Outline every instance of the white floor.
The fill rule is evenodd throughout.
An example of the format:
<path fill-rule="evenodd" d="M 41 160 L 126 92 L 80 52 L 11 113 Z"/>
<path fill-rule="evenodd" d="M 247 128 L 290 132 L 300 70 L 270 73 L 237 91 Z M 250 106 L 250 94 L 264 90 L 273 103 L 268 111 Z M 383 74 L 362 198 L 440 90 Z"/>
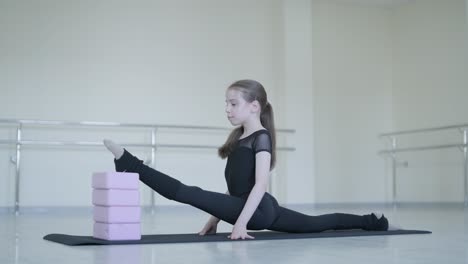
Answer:
<path fill-rule="evenodd" d="M 468 210 L 458 206 L 438 206 L 416 206 L 399 208 L 396 216 L 392 215 L 392 210 L 388 208 L 376 208 L 391 218 L 395 223 L 397 217 L 400 224 L 407 229 L 431 230 L 432 234 L 418 235 L 307 239 L 287 240 L 224 242 L 138 245 L 102 246 L 87 246 L 71 247 L 43 240 L 43 236 L 50 233 L 62 233 L 78 235 L 92 235 L 92 218 L 91 211 L 82 209 L 74 211 L 70 209 L 51 212 L 25 212 L 18 216 L 8 213 L 0 213 L 0 264 L 13 263 L 132 263 L 308 263 L 371 263 L 375 264 L 388 263 L 468 263 Z M 188 207 L 181 208 L 158 208 L 154 215 L 145 212 L 142 221 L 142 234 L 168 233 L 195 233 L 201 229 L 208 216 L 202 212 Z M 334 212 L 360 213 L 368 213 L 371 209 L 345 207 L 329 209 L 316 209 L 304 207 L 293 208 L 309 214 L 318 214 Z M 231 230 L 229 224 L 221 223 L 218 231 L 227 232 Z"/>

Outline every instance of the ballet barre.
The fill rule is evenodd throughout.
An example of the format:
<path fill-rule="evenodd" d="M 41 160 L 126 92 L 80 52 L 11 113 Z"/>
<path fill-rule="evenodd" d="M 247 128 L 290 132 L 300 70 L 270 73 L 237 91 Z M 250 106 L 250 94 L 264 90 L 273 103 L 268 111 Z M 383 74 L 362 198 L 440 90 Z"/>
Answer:
<path fill-rule="evenodd" d="M 19 214 L 20 201 L 21 159 L 22 146 L 69 146 L 90 147 L 103 146 L 102 141 L 68 141 L 46 140 L 30 140 L 24 139 L 23 134 L 24 130 L 29 128 L 40 126 L 60 128 L 71 127 L 92 127 L 96 128 L 100 127 L 119 128 L 128 128 L 149 129 L 151 134 L 151 139 L 149 143 L 119 143 L 123 146 L 128 147 L 142 147 L 151 149 L 151 155 L 149 160 L 145 161 L 146 165 L 156 168 L 156 164 L 155 157 L 157 149 L 162 148 L 195 149 L 218 149 L 220 146 L 197 144 L 171 144 L 157 143 L 156 138 L 158 129 L 192 130 L 230 132 L 232 128 L 212 126 L 176 125 L 162 124 L 130 123 L 108 122 L 82 121 L 67 121 L 45 120 L 21 119 L 0 119 L 0 125 L 8 125 L 13 126 L 16 130 L 16 139 L 0 139 L 0 146 L 5 145 L 16 146 L 16 156 L 9 159 L 15 166 L 15 199 L 14 210 L 15 214 Z M 295 129 L 276 129 L 276 133 L 282 133 L 291 134 L 295 133 Z M 295 147 L 282 146 L 275 148 L 280 151 L 295 151 Z M 154 212 L 155 202 L 155 196 L 153 191 L 151 194 L 151 204 L 152 212 Z M 271 184 L 269 187 L 271 192 Z"/>
<path fill-rule="evenodd" d="M 460 124 L 453 125 L 407 130 L 398 131 L 387 133 L 383 133 L 379 135 L 379 138 L 384 138 L 389 140 L 391 148 L 378 151 L 379 156 L 380 155 L 390 156 L 392 161 L 391 171 L 392 177 L 392 203 L 395 210 L 396 204 L 398 200 L 397 193 L 397 168 L 398 164 L 397 157 L 397 153 L 444 149 L 456 148 L 460 149 L 463 155 L 463 176 L 464 182 L 463 186 L 464 196 L 464 206 L 468 208 L 468 123 Z M 461 139 L 462 143 L 456 143 L 420 146 L 414 147 L 404 147 L 402 148 L 398 147 L 398 136 L 436 132 L 445 130 L 458 130 L 461 134 Z"/>

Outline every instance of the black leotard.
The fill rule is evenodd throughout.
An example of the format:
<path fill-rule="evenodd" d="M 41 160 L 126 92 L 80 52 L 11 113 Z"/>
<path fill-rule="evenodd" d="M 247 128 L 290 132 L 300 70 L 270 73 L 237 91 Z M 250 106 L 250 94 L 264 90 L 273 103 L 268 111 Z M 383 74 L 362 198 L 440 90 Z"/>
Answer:
<path fill-rule="evenodd" d="M 256 161 L 255 156 L 258 152 L 265 151 L 269 152 L 271 154 L 272 147 L 270 134 L 269 134 L 268 130 L 263 129 L 255 132 L 245 137 L 238 140 L 235 147 L 228 157 L 225 169 L 225 177 L 229 193 L 234 196 L 246 198 L 252 189 L 255 183 L 255 169 Z"/>

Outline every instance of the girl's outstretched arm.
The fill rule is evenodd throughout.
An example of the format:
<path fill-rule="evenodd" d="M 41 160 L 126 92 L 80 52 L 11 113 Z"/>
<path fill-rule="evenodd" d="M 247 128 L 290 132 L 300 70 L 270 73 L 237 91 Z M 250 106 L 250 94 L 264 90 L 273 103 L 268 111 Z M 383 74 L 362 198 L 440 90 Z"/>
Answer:
<path fill-rule="evenodd" d="M 256 210 L 264 195 L 267 189 L 268 185 L 270 167 L 271 153 L 264 151 L 256 153 L 255 184 L 249 195 L 245 205 L 234 226 L 231 235 L 227 237 L 233 239 L 243 238 L 241 239 L 250 238 L 252 239 L 255 238 L 247 234 L 247 224 L 252 216 Z"/>

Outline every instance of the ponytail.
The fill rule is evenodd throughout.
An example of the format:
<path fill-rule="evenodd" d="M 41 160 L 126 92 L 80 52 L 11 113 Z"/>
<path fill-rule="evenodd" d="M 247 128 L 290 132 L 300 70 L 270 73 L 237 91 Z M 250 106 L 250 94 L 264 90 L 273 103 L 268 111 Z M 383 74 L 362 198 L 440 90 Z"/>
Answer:
<path fill-rule="evenodd" d="M 276 132 L 274 122 L 274 118 L 273 109 L 270 103 L 268 101 L 261 113 L 260 118 L 261 124 L 270 132 L 272 147 L 271 159 L 270 166 L 270 170 L 271 170 L 275 167 L 276 161 Z"/>

